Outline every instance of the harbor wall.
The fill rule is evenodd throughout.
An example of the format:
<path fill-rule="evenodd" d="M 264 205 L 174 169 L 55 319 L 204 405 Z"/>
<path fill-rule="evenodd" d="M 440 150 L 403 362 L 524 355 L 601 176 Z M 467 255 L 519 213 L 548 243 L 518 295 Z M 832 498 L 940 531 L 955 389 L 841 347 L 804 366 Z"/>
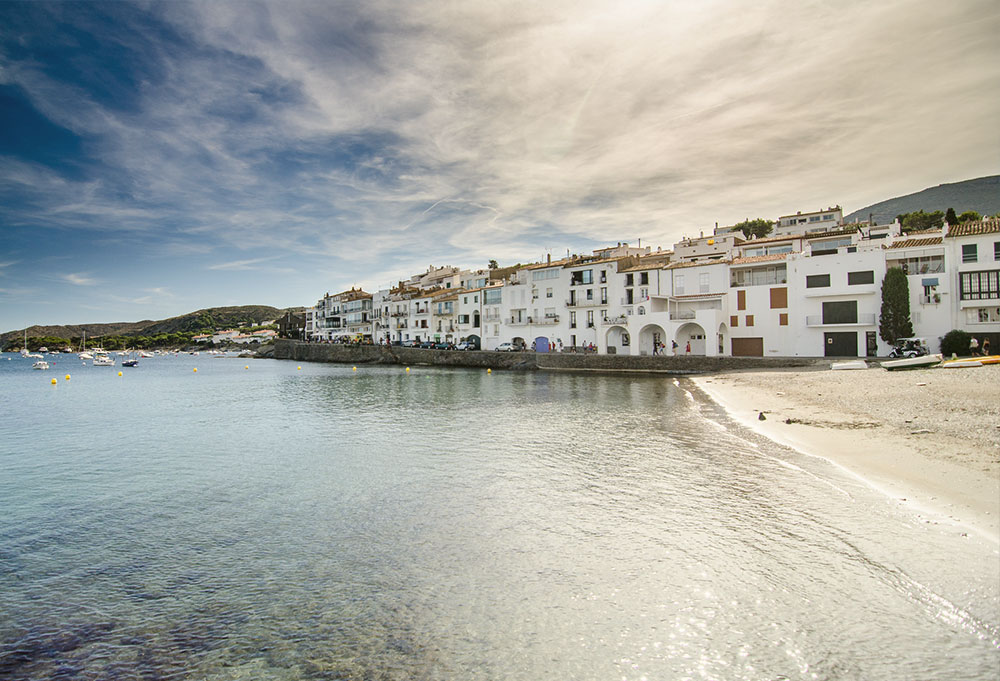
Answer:
<path fill-rule="evenodd" d="M 371 364 L 420 365 L 520 370 L 631 372 L 679 374 L 698 374 L 746 369 L 801 367 L 829 364 L 828 360 L 800 357 L 778 358 L 678 356 L 634 356 L 594 354 L 432 350 L 392 346 L 324 344 L 281 339 L 259 352 L 257 356 L 299 361 L 356 364 Z"/>

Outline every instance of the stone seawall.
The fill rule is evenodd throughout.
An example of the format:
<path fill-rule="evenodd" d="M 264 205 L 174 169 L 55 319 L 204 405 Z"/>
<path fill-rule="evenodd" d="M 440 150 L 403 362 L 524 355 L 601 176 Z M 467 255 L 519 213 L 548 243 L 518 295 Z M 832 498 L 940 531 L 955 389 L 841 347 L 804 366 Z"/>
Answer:
<path fill-rule="evenodd" d="M 299 361 L 353 364 L 380 364 L 445 366 L 521 370 L 626 372 L 682 374 L 695 374 L 756 368 L 804 367 L 824 364 L 824 360 L 815 358 L 794 358 L 633 356 L 563 353 L 537 353 L 526 352 L 506 353 L 491 351 L 450 351 L 378 346 L 358 346 L 309 343 L 278 339 L 268 352 L 260 353 L 260 356 Z"/>

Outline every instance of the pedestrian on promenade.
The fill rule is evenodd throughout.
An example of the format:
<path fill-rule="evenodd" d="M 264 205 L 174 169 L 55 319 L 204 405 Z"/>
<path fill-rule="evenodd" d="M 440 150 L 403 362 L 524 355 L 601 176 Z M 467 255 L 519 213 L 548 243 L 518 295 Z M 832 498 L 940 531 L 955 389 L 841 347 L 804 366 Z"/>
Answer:
<path fill-rule="evenodd" d="M 678 344 L 676 340 L 672 340 L 672 351 L 674 356 L 678 355 L 677 354 Z"/>
<path fill-rule="evenodd" d="M 989 338 L 984 338 L 982 345 L 982 356 L 990 356 L 990 342 Z"/>
<path fill-rule="evenodd" d="M 970 355 L 974 356 L 979 354 L 979 345 L 978 341 L 975 337 L 971 337 L 969 347 Z"/>
<path fill-rule="evenodd" d="M 689 340 L 686 345 L 686 354 L 688 354 L 688 356 L 691 352 L 691 345 Z"/>

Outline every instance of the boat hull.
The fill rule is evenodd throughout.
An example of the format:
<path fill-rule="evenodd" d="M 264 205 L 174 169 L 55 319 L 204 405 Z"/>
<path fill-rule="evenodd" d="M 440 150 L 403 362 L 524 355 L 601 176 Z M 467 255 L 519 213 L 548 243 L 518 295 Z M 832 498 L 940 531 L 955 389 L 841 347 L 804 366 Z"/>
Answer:
<path fill-rule="evenodd" d="M 895 360 L 886 361 L 881 363 L 882 368 L 890 371 L 897 370 L 917 369 L 933 367 L 942 361 L 942 355 L 938 354 Z"/>

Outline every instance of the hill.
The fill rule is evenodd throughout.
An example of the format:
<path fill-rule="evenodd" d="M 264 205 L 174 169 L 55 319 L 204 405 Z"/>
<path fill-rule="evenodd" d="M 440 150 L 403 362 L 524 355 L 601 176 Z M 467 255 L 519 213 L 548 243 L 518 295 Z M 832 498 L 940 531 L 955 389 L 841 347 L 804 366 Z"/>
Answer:
<path fill-rule="evenodd" d="M 285 310 L 268 306 L 251 305 L 247 306 L 209 308 L 162 320 L 146 320 L 134 322 L 99 323 L 75 325 L 34 326 L 19 330 L 10 331 L 0 335 L 0 346 L 4 347 L 9 343 L 20 344 L 26 330 L 28 337 L 43 337 L 80 338 L 85 331 L 88 338 L 117 335 L 134 336 L 149 336 L 167 333 L 184 333 L 244 326 L 253 326 L 276 319 L 284 314 Z M 301 308 L 289 308 L 296 312 Z"/>
<path fill-rule="evenodd" d="M 968 210 L 975 210 L 985 216 L 1000 213 L 1000 175 L 995 175 L 932 187 L 915 193 L 886 200 L 855 211 L 844 217 L 845 222 L 861 221 L 868 220 L 870 214 L 874 216 L 877 224 L 890 223 L 897 215 L 922 210 L 929 212 L 937 210 L 944 212 L 951 206 L 959 214 Z"/>

